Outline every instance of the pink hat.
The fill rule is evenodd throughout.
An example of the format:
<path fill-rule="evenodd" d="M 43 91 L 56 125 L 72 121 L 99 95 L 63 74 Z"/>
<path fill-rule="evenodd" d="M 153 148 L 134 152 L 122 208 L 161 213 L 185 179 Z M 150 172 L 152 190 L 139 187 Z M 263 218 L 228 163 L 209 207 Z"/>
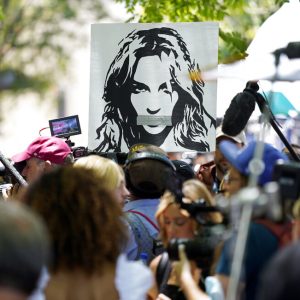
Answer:
<path fill-rule="evenodd" d="M 20 153 L 13 156 L 12 160 L 17 163 L 34 157 L 45 161 L 49 160 L 52 163 L 59 164 L 63 164 L 64 160 L 67 155 L 71 153 L 71 149 L 62 139 L 52 136 L 51 137 L 41 136 L 36 139 L 28 146 L 26 150 Z"/>

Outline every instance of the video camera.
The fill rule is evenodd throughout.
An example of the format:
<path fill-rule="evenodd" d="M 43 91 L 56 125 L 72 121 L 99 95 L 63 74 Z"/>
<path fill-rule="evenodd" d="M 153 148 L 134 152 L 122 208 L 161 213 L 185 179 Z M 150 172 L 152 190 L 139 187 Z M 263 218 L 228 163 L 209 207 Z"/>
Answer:
<path fill-rule="evenodd" d="M 300 195 L 300 163 L 292 161 L 286 163 L 280 162 L 275 165 L 273 173 L 273 179 L 278 183 L 279 187 L 280 208 L 282 216 L 282 221 L 290 218 L 292 214 L 293 204 L 299 199 Z"/>
<path fill-rule="evenodd" d="M 70 136 L 77 135 L 81 134 L 81 128 L 79 119 L 78 115 L 74 115 L 65 117 L 49 120 L 49 125 L 50 131 L 52 136 L 55 136 L 60 138 L 64 138 L 66 143 L 69 145 L 72 150 L 73 155 L 75 159 L 86 156 L 94 154 L 94 155 L 98 155 L 106 158 L 111 159 L 121 165 L 125 164 L 126 159 L 127 157 L 127 153 L 109 153 L 101 152 L 101 153 L 90 150 L 86 147 L 80 146 L 75 147 L 75 144 L 70 140 Z"/>
<path fill-rule="evenodd" d="M 178 246 L 182 244 L 185 246 L 185 251 L 188 259 L 196 262 L 198 267 L 202 269 L 204 272 L 208 272 L 212 264 L 214 256 L 215 250 L 222 240 L 224 239 L 225 227 L 219 224 L 214 224 L 216 225 L 203 226 L 201 231 L 196 238 L 192 239 L 173 239 L 169 242 L 167 247 L 167 251 L 171 260 L 179 260 Z"/>
<path fill-rule="evenodd" d="M 75 135 L 81 134 L 81 128 L 78 115 L 74 115 L 66 117 L 49 120 L 49 125 L 50 131 L 52 136 L 55 136 L 61 138 L 66 138 L 66 143 L 71 147 L 75 145 L 74 143 L 73 143 L 69 140 L 70 136 Z"/>

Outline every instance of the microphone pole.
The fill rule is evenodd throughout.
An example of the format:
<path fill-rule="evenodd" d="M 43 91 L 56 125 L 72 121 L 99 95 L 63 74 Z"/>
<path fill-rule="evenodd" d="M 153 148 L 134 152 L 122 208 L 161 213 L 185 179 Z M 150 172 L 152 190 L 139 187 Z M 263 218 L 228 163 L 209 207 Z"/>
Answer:
<path fill-rule="evenodd" d="M 5 167 L 9 170 L 16 180 L 21 186 L 26 186 L 28 185 L 24 178 L 22 176 L 8 159 L 3 155 L 1 151 L 0 152 L 0 160 Z"/>
<path fill-rule="evenodd" d="M 300 159 L 286 138 L 279 128 L 270 109 L 267 104 L 265 99 L 261 95 L 257 94 L 256 95 L 255 100 L 261 112 L 267 119 L 272 127 L 278 135 L 281 140 L 288 150 L 295 161 L 300 162 Z"/>

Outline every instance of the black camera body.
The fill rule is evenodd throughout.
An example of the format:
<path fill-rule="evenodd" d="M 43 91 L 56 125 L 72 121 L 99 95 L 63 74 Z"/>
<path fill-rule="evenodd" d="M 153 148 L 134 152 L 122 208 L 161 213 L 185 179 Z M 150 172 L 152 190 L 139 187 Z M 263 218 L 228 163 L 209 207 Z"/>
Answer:
<path fill-rule="evenodd" d="M 279 186 L 281 209 L 283 218 L 287 218 L 291 215 L 293 206 L 295 202 L 299 199 L 300 195 L 300 163 L 291 161 L 289 162 L 281 162 L 275 165 L 273 172 L 273 180 L 277 182 Z"/>
<path fill-rule="evenodd" d="M 214 256 L 215 250 L 222 240 L 225 232 L 225 227 L 220 224 L 215 225 L 203 226 L 201 233 L 197 237 L 193 239 L 172 239 L 169 243 L 167 249 L 168 254 L 170 259 L 175 261 L 179 260 L 178 247 L 180 245 L 184 245 L 186 254 L 188 259 L 196 261 L 198 267 L 204 270 L 209 269 L 212 263 Z"/>
<path fill-rule="evenodd" d="M 300 195 L 300 163 L 294 162 L 287 162 L 289 163 L 283 162 L 285 163 L 281 162 L 277 164 L 274 166 L 273 177 L 274 181 L 278 182 L 278 183 L 280 187 L 280 195 L 283 201 L 288 200 L 294 200 L 294 201 L 298 199 Z"/>
<path fill-rule="evenodd" d="M 121 152 L 98 152 L 90 150 L 86 147 L 82 146 L 77 146 L 79 147 L 72 147 L 72 150 L 73 156 L 75 160 L 80 158 L 83 157 L 91 155 L 96 155 L 113 160 L 114 161 L 120 165 L 122 166 L 125 164 L 127 157 L 127 153 Z"/>

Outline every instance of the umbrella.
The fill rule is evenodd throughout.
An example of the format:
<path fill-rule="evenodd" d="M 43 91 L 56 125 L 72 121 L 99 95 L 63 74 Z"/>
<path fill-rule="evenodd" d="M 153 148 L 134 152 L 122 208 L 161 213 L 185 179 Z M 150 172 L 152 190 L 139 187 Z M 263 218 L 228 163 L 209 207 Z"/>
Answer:
<path fill-rule="evenodd" d="M 296 109 L 288 99 L 282 92 L 275 92 L 269 91 L 264 93 L 265 96 L 268 102 L 269 102 L 270 108 L 272 112 L 275 116 L 278 115 L 290 116 L 294 112 L 296 112 Z"/>
<path fill-rule="evenodd" d="M 300 80 L 300 49 L 298 59 L 290 59 L 285 55 L 281 56 L 278 68 L 276 68 L 275 61 L 274 51 L 281 48 L 285 48 L 290 42 L 300 42 L 300 1 L 291 1 L 288 3 L 284 3 L 282 7 L 267 19 L 258 30 L 253 40 L 247 49 L 248 57 L 232 64 L 223 65 L 219 65 L 217 69 L 204 71 L 202 75 L 205 80 L 213 80 L 217 78 L 235 78 L 247 80 L 259 80 L 282 81 L 295 81 Z"/>
<path fill-rule="evenodd" d="M 276 50 L 280 48 L 286 47 L 288 43 L 293 42 L 300 41 L 300 1 L 291 1 L 287 3 L 284 3 L 280 9 L 278 10 L 265 21 L 257 31 L 255 37 L 249 46 L 247 52 L 250 56 L 254 56 L 271 53 Z"/>

